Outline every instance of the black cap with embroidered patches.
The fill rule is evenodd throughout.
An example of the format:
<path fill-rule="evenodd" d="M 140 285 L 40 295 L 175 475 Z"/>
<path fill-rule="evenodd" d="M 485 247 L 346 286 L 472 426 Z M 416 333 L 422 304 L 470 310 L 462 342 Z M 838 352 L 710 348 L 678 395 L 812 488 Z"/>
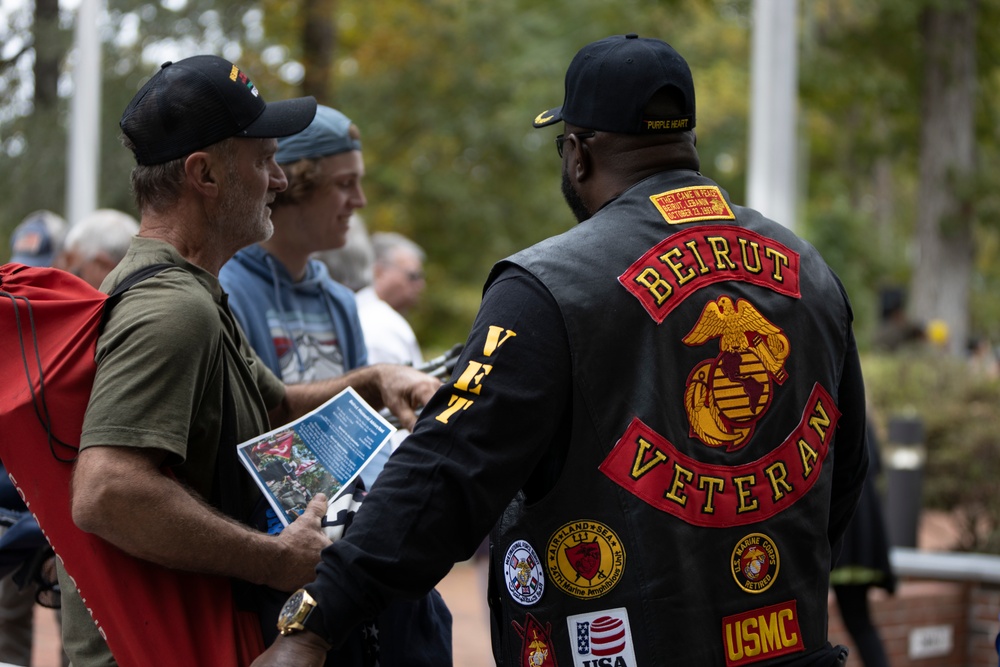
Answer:
<path fill-rule="evenodd" d="M 144 85 L 127 106 L 120 121 L 120 128 L 132 143 L 137 163 L 141 165 L 160 164 L 186 155 L 233 136 L 264 138 L 276 138 L 294 134 L 308 127 L 316 112 L 316 101 L 312 96 L 266 103 L 246 74 L 235 65 L 220 57 L 209 55 L 198 55 L 175 62 L 168 62 Z"/>
<path fill-rule="evenodd" d="M 635 33 L 608 37 L 585 46 L 576 54 L 567 71 L 565 82 L 565 98 L 561 106 L 540 113 L 534 120 L 533 127 L 543 127 L 562 121 L 587 129 L 626 134 L 637 134 L 688 131 L 695 127 L 695 96 L 692 76 L 688 65 L 682 56 L 667 43 L 653 38 L 641 38 Z M 671 88 L 681 102 L 681 112 L 670 117 L 650 118 L 644 116 L 643 110 L 654 94 L 664 88 Z"/>

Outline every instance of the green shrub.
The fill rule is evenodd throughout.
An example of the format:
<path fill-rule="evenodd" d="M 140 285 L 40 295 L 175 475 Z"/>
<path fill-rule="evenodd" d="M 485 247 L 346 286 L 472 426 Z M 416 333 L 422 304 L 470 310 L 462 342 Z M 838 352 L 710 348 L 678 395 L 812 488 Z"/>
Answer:
<path fill-rule="evenodd" d="M 888 443 L 886 425 L 890 417 L 900 415 L 917 415 L 923 420 L 925 429 L 926 461 L 923 478 L 923 507 L 951 512 L 960 523 L 960 550 L 1000 554 L 1000 493 L 996 492 L 1000 475 L 1000 380 L 971 366 L 966 360 L 943 356 L 926 351 L 890 355 L 872 355 L 863 359 L 867 395 L 879 433 L 884 455 Z"/>

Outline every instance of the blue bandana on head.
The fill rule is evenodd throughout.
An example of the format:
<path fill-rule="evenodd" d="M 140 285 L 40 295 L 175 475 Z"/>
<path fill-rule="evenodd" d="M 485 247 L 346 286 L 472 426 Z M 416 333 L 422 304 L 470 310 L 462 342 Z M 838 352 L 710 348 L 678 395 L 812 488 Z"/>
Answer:
<path fill-rule="evenodd" d="M 304 159 L 315 159 L 334 155 L 353 150 L 361 150 L 361 142 L 350 137 L 348 132 L 352 122 L 342 113 L 332 108 L 320 105 L 312 122 L 302 132 L 278 139 L 278 149 L 275 157 L 277 164 L 289 164 Z"/>

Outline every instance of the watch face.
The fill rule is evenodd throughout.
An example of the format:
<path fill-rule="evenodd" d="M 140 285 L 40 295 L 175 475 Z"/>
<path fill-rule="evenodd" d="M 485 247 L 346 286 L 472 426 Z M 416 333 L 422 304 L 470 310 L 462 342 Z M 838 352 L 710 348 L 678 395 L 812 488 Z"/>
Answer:
<path fill-rule="evenodd" d="M 295 621 L 304 600 L 305 592 L 303 589 L 299 589 L 287 600 L 279 615 L 279 626 L 288 624 Z"/>

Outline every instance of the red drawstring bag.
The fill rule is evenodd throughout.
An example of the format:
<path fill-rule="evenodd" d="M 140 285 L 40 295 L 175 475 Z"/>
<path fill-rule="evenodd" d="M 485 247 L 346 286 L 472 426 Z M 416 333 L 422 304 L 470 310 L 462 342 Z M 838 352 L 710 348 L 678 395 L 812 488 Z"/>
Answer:
<path fill-rule="evenodd" d="M 229 578 L 171 570 L 134 557 L 98 537 L 77 528 L 70 515 L 70 482 L 84 416 L 96 370 L 95 347 L 107 303 L 110 309 L 117 298 L 99 292 L 71 274 L 56 269 L 7 264 L 0 267 L 0 437 L 0 459 L 78 589 L 120 667 L 155 667 L 167 660 L 172 664 L 191 666 L 246 667 L 264 650 L 257 614 L 236 609 Z M 116 292 L 121 292 L 160 269 L 130 276 Z"/>

